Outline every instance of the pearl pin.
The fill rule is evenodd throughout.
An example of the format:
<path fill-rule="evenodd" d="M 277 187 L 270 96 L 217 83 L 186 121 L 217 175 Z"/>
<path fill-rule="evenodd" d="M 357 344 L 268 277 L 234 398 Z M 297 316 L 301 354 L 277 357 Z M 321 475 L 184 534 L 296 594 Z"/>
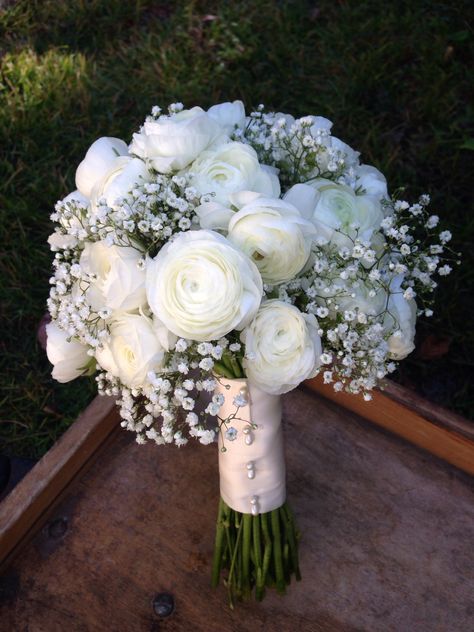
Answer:
<path fill-rule="evenodd" d="M 258 515 L 259 511 L 258 500 L 258 496 L 252 496 L 250 500 L 251 508 L 251 514 L 254 515 Z"/>

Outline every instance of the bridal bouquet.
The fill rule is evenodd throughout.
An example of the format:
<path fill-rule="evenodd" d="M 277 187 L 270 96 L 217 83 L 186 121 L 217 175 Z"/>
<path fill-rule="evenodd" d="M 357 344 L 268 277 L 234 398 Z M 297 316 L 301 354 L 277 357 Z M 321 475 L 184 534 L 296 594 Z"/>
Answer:
<path fill-rule="evenodd" d="M 55 379 L 63 383 L 85 374 L 95 374 L 99 393 L 116 396 L 124 428 L 135 433 L 137 442 L 184 445 L 191 436 L 203 444 L 218 443 L 221 499 L 218 512 L 212 582 L 216 586 L 223 573 L 232 600 L 254 594 L 260 600 L 269 585 L 282 593 L 293 575 L 299 580 L 297 527 L 286 499 L 280 396 L 321 371 L 324 382 L 369 400 L 375 385 L 414 349 L 415 321 L 420 314 L 430 316 L 435 279 L 452 271 L 444 259 L 451 232 L 438 230 L 438 217 L 428 213 L 429 196 L 423 195 L 414 205 L 388 194 L 386 180 L 380 171 L 359 161 L 359 153 L 331 134 L 332 122 L 316 115 L 296 119 L 288 114 L 265 112 L 263 105 L 247 117 L 241 101 L 216 105 L 207 110 L 172 104 L 166 114 L 156 106 L 128 145 L 120 139 L 104 137 L 94 142 L 76 171 L 76 190 L 57 204 L 52 219 L 57 225 L 48 242 L 55 253 L 48 305 L 52 320 L 47 329 L 47 351 Z"/>

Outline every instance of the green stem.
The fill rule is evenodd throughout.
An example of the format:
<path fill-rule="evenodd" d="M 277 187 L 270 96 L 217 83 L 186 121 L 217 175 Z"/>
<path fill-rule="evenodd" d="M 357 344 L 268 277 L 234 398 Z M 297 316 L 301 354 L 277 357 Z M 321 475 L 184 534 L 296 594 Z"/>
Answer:
<path fill-rule="evenodd" d="M 230 357 L 230 363 L 233 371 L 236 378 L 240 378 L 244 377 L 243 371 L 242 370 L 236 358 L 232 355 Z"/>
<path fill-rule="evenodd" d="M 270 512 L 274 546 L 273 547 L 274 560 L 276 579 L 277 591 L 283 593 L 285 590 L 285 584 L 286 584 L 284 576 L 282 555 L 281 542 L 281 537 L 279 517 L 279 510 L 274 510 Z"/>
<path fill-rule="evenodd" d="M 237 521 L 236 519 L 237 536 L 231 562 L 228 579 L 230 607 L 233 609 L 234 604 L 233 601 L 233 585 L 232 581 L 234 570 L 236 564 L 238 553 L 240 548 L 239 545 L 242 533 L 242 529 L 239 529 L 240 525 L 237 525 Z M 234 512 L 236 516 L 237 516 L 237 512 Z"/>
<path fill-rule="evenodd" d="M 292 576 L 296 574 L 296 579 L 300 579 L 297 548 L 298 535 L 292 514 L 287 504 L 275 510 L 255 516 L 238 512 L 232 509 L 221 498 L 216 526 L 215 548 L 212 566 L 211 586 L 217 586 L 223 568 L 230 569 L 226 582 L 230 605 L 232 609 L 236 599 L 248 598 L 255 587 L 255 597 L 259 602 L 263 599 L 266 587 L 276 586 L 278 592 L 283 593 Z"/>
<path fill-rule="evenodd" d="M 262 573 L 264 586 L 266 583 L 267 577 L 270 565 L 272 550 L 272 542 L 269 531 L 268 524 L 267 514 L 261 514 L 260 519 L 261 519 L 262 529 L 264 537 L 265 546 L 264 550 L 263 565 L 263 569 Z"/>
<path fill-rule="evenodd" d="M 298 544 L 298 536 L 295 522 L 293 514 L 287 503 L 285 503 L 281 508 L 282 516 L 287 522 L 288 539 L 292 561 L 292 569 L 295 574 L 296 581 L 301 581 L 301 575 L 299 567 Z"/>
<path fill-rule="evenodd" d="M 218 585 L 222 561 L 222 550 L 225 533 L 225 528 L 223 523 L 225 511 L 225 502 L 220 498 L 216 530 L 215 545 L 214 552 L 211 583 L 212 587 L 216 587 Z"/>
<path fill-rule="evenodd" d="M 243 589 L 245 594 L 249 595 L 251 590 L 250 579 L 250 557 L 251 537 L 253 516 L 250 514 L 243 514 L 243 535 L 242 558 Z"/>
<path fill-rule="evenodd" d="M 215 361 L 214 364 L 213 369 L 216 374 L 220 376 L 224 377 L 228 379 L 234 379 L 234 377 L 232 373 L 225 367 L 223 363 Z"/>

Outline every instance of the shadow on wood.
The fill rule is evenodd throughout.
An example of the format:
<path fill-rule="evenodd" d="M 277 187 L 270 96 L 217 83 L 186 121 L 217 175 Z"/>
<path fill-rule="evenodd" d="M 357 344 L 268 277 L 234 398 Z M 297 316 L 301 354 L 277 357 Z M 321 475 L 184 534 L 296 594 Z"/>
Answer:
<path fill-rule="evenodd" d="M 54 490 L 43 499 L 47 521 L 14 559 L 0 581 L 0 618 L 2 630 L 90 632 L 107 630 L 125 632 L 167 630 L 218 632 L 268 631 L 309 632 L 355 631 L 446 632 L 470 629 L 474 607 L 474 527 L 473 482 L 467 475 L 373 426 L 351 412 L 302 389 L 283 397 L 289 496 L 302 531 L 301 551 L 303 582 L 291 586 L 285 598 L 270 593 L 262 604 L 244 603 L 233 612 L 227 608 L 225 588 L 210 590 L 209 580 L 218 492 L 216 447 L 190 444 L 184 448 L 137 446 L 128 433 L 110 433 L 117 421 L 109 409 L 108 432 L 89 451 L 89 468 L 67 473 L 59 486 L 61 498 L 52 509 Z M 159 592 L 173 595 L 174 613 L 162 621 L 153 605 Z M 0 507 L 0 517 L 8 523 L 5 508 L 12 495 Z M 57 471 L 61 471 L 60 459 L 54 462 Z"/>

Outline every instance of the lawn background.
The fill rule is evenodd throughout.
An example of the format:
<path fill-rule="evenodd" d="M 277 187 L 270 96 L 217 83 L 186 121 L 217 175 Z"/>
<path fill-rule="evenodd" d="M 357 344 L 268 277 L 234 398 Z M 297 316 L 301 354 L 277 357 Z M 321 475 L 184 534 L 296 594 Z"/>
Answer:
<path fill-rule="evenodd" d="M 62 386 L 51 381 L 49 364 L 36 340 L 36 328 L 45 311 L 51 258 L 45 239 L 53 229 L 48 217 L 55 202 L 74 188 L 74 171 L 90 144 L 101 135 L 123 137 L 127 142 L 153 106 L 176 101 L 205 107 L 224 100 L 243 99 L 249 110 L 260 103 L 295 115 L 318 114 L 334 120 L 334 133 L 362 153 L 363 161 L 378 167 L 387 175 L 391 190 L 405 185 L 407 200 L 429 191 L 433 201 L 432 208 L 454 234 L 454 248 L 463 252 L 463 265 L 439 288 L 437 316 L 418 325 L 418 350 L 404 364 L 396 379 L 419 390 L 425 396 L 473 419 L 474 401 L 470 383 L 474 356 L 473 305 L 473 219 L 470 195 L 472 189 L 474 136 L 470 76 L 473 67 L 472 2 L 439 2 L 415 0 L 408 2 L 361 1 L 281 2 L 162 2 L 110 0 L 45 1 L 4 2 L 0 14 L 0 290 L 2 334 L 0 341 L 0 452 L 37 458 L 51 445 L 94 394 L 93 382 L 84 379 Z"/>

